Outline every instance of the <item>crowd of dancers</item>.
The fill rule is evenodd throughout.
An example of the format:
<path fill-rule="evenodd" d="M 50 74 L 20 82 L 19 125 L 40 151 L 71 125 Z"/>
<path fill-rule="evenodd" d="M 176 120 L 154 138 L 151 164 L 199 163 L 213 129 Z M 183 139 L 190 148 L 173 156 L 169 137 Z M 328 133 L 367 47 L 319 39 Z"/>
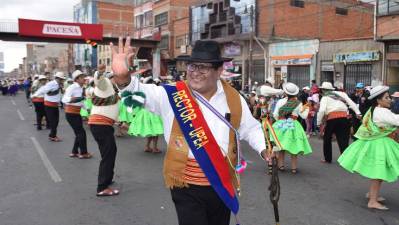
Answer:
<path fill-rule="evenodd" d="M 381 210 L 389 210 L 382 202 L 386 199 L 378 195 L 382 182 L 393 182 L 397 180 L 399 175 L 399 139 L 398 135 L 399 119 L 398 109 L 399 101 L 399 91 L 389 95 L 389 87 L 385 86 L 367 87 L 362 83 L 357 83 L 354 92 L 349 95 L 342 90 L 338 90 L 329 82 L 323 82 L 320 87 L 313 82 L 312 88 L 304 87 L 300 93 L 299 87 L 292 83 L 285 83 L 281 89 L 274 89 L 268 83 L 253 91 L 249 101 L 254 116 L 264 123 L 272 124 L 273 130 L 265 126 L 265 132 L 277 149 L 278 166 L 280 171 L 285 171 L 284 156 L 288 153 L 291 157 L 291 173 L 296 174 L 298 170 L 298 155 L 307 155 L 312 152 L 312 148 L 308 141 L 309 137 L 318 133 L 323 140 L 323 153 L 322 163 L 332 163 L 332 140 L 336 139 L 341 154 L 337 161 L 343 168 L 352 173 L 357 173 L 371 180 L 369 191 L 365 196 L 369 198 L 368 207 Z M 352 136 L 353 142 L 349 144 Z M 281 100 L 278 96 L 284 96 Z"/>
<path fill-rule="evenodd" d="M 291 157 L 289 173 L 296 174 L 300 171 L 298 167 L 299 156 L 305 156 L 312 153 L 312 147 L 309 142 L 309 137 L 319 135 L 323 140 L 323 154 L 322 163 L 332 163 L 332 141 L 337 140 L 340 153 L 338 163 L 347 171 L 359 174 L 370 179 L 370 187 L 367 195 L 369 208 L 384 210 L 389 209 L 381 203 L 386 199 L 378 194 L 383 182 L 395 182 L 399 175 L 399 117 L 398 113 L 399 93 L 390 94 L 389 87 L 380 85 L 374 87 L 366 86 L 362 83 L 356 84 L 355 91 L 349 94 L 336 88 L 329 82 L 324 82 L 319 86 L 313 80 L 311 87 L 299 88 L 295 83 L 285 82 L 278 88 L 273 88 L 269 82 L 254 89 L 248 98 L 247 103 L 252 114 L 261 124 L 266 142 L 271 143 L 273 147 L 272 157 L 277 157 L 279 171 L 286 171 L 285 155 Z M 69 153 L 70 158 L 91 159 L 94 153 L 88 151 L 85 123 L 87 123 L 98 146 L 101 158 L 98 175 L 97 196 L 113 196 L 119 194 L 119 190 L 113 187 L 114 170 L 117 148 L 114 132 L 114 126 L 118 129 L 117 135 L 130 135 L 148 138 L 144 152 L 155 153 L 163 152 L 158 148 L 158 136 L 162 135 L 166 129 L 161 116 L 152 112 L 166 113 L 161 104 L 149 104 L 148 96 L 160 81 L 149 76 L 140 79 L 132 72 L 131 79 L 125 83 L 111 73 L 106 73 L 104 64 L 92 75 L 86 74 L 79 70 L 74 71 L 69 79 L 61 72 L 56 72 L 50 80 L 50 74 L 36 75 L 25 80 L 23 84 L 28 102 L 32 102 L 36 113 L 36 130 L 50 129 L 49 141 L 56 142 L 62 141 L 57 131 L 60 115 L 60 108 L 62 108 L 66 119 L 75 134 L 74 143 Z M 169 144 L 179 148 L 184 146 L 184 139 L 177 135 L 180 131 L 175 123 L 167 123 L 167 129 L 173 139 Z M 193 174 L 204 174 L 196 161 L 188 161 L 183 174 L 192 183 Z M 17 82 L 7 80 L 0 83 L 4 95 L 14 95 L 14 88 L 18 89 Z M 205 73 L 211 70 L 201 65 L 189 64 L 187 71 Z M 208 179 L 204 176 L 194 181 L 199 185 L 209 185 Z M 232 93 L 223 81 L 220 88 L 225 89 L 228 102 Z M 166 114 L 162 117 L 169 117 L 173 121 L 173 114 Z M 184 97 L 180 96 L 173 99 L 176 101 Z M 169 181 L 175 185 L 177 180 Z M 247 123 L 254 123 L 250 118 Z M 272 171 L 269 163 L 269 174 Z M 228 106 L 233 110 L 235 106 Z M 234 123 L 235 116 L 230 123 Z"/>

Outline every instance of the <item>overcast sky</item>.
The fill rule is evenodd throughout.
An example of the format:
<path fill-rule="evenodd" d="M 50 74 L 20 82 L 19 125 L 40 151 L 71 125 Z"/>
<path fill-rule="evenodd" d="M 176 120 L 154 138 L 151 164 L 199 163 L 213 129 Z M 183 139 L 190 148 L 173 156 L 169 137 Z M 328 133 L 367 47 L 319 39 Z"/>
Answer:
<path fill-rule="evenodd" d="M 73 6 L 80 2 L 80 0 L 36 0 L 32 1 L 20 0 L 1 0 L 0 9 L 0 24 L 3 22 L 17 22 L 18 18 L 59 21 L 72 22 L 73 20 Z M 26 56 L 26 43 L 18 42 L 8 42 L 0 41 L 0 51 L 4 52 L 5 70 L 7 72 L 19 66 L 17 65 L 22 63 L 22 58 Z"/>

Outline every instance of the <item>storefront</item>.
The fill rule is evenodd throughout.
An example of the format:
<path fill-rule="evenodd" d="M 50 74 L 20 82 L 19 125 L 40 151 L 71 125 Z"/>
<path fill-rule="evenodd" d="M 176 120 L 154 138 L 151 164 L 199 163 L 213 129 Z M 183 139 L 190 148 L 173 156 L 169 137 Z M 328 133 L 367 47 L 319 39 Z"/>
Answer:
<path fill-rule="evenodd" d="M 335 86 L 339 88 L 343 88 L 347 91 L 351 92 L 355 87 L 356 83 L 362 82 L 366 85 L 374 85 L 382 82 L 382 60 L 383 44 L 376 42 L 372 39 L 356 39 L 352 40 L 326 41 L 320 42 L 320 47 L 317 60 L 317 82 L 320 84 L 325 81 L 331 82 Z"/>
<path fill-rule="evenodd" d="M 386 84 L 390 86 L 392 90 L 399 91 L 399 41 L 395 42 L 391 42 L 386 44 Z"/>
<path fill-rule="evenodd" d="M 361 82 L 367 86 L 372 85 L 378 80 L 379 76 L 377 76 L 380 65 L 381 53 L 377 49 L 372 51 L 364 51 L 344 53 L 340 53 L 334 54 L 333 61 L 334 64 L 341 64 L 341 69 L 343 66 L 343 86 L 346 91 L 350 92 L 354 90 L 357 83 Z"/>
<path fill-rule="evenodd" d="M 319 40 L 304 40 L 302 41 L 298 41 L 274 43 L 269 45 L 269 52 L 270 56 L 269 65 L 269 72 L 270 76 L 268 79 L 274 81 L 274 85 L 277 86 L 283 81 L 286 82 L 292 82 L 296 84 L 301 88 L 310 85 L 311 80 L 315 78 L 316 53 L 317 53 L 319 46 Z"/>

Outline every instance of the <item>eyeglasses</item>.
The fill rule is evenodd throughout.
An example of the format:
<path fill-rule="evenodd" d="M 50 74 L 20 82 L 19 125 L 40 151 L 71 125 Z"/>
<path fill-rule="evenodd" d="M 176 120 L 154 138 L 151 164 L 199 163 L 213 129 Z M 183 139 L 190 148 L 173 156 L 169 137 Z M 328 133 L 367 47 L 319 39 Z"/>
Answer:
<path fill-rule="evenodd" d="M 189 72 L 193 72 L 197 71 L 202 74 L 205 74 L 209 72 L 209 71 L 212 67 L 212 66 L 200 64 L 189 64 L 187 65 L 187 69 Z"/>

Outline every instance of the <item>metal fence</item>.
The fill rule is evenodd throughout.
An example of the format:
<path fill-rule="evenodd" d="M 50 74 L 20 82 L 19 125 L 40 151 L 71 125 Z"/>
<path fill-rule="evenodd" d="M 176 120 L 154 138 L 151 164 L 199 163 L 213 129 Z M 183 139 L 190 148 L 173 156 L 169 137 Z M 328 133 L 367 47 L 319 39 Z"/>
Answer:
<path fill-rule="evenodd" d="M 302 88 L 310 85 L 310 66 L 288 66 L 288 71 L 287 69 L 288 74 L 287 81 L 295 84 L 299 86 L 298 87 Z"/>
<path fill-rule="evenodd" d="M 372 71 L 372 65 L 370 64 L 349 64 L 345 66 L 344 82 L 345 88 L 345 90 L 350 93 L 354 91 L 356 84 L 360 82 L 364 83 L 365 86 L 370 85 L 371 85 Z"/>

